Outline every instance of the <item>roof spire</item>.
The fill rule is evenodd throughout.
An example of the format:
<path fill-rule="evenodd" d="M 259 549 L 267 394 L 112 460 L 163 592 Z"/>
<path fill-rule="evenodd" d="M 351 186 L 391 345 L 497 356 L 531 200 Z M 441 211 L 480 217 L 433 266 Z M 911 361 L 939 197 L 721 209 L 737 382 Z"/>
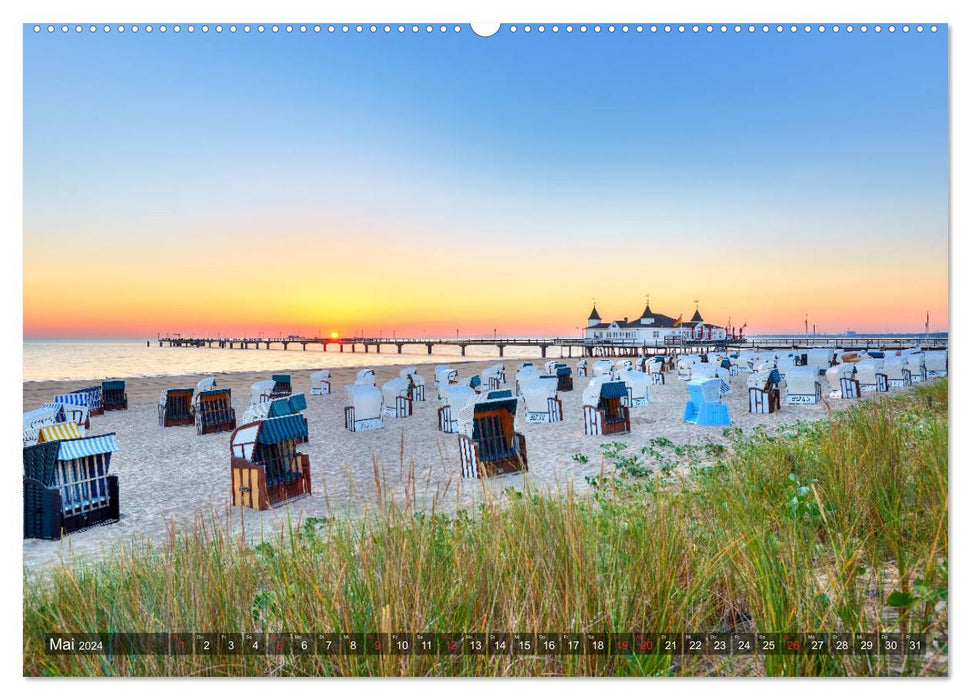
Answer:
<path fill-rule="evenodd" d="M 646 305 L 640 317 L 640 318 L 644 319 L 645 318 L 649 318 L 653 317 L 653 313 L 650 307 L 650 295 L 646 293 Z"/>
<path fill-rule="evenodd" d="M 694 298 L 694 302 L 696 306 L 696 309 L 690 321 L 690 322 L 695 323 L 703 323 L 703 319 L 700 313 L 698 303 L 699 305 L 699 300 Z"/>
<path fill-rule="evenodd" d="M 588 318 L 588 321 L 596 321 L 600 322 L 601 318 L 596 308 L 596 300 L 594 297 L 593 302 L 593 307 L 591 312 Z"/>

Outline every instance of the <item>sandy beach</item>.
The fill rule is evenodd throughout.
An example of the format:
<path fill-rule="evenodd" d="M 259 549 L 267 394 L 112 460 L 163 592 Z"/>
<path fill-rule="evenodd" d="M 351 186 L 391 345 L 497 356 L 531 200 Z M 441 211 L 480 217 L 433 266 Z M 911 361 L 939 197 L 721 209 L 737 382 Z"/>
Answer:
<path fill-rule="evenodd" d="M 651 405 L 631 409 L 631 434 L 603 438 L 584 435 L 580 395 L 589 379 L 575 378 L 575 391 L 560 393 L 565 420 L 554 424 L 526 424 L 521 406 L 515 428 L 526 436 L 530 472 L 477 481 L 460 478 L 457 436 L 437 431 L 438 402 L 433 383 L 433 363 L 417 364 L 426 381 L 426 401 L 415 403 L 414 415 L 403 419 L 385 418 L 384 429 L 354 433 L 343 428 L 344 386 L 354 381 L 355 368 L 334 369 L 331 395 L 309 396 L 310 370 L 291 371 L 294 392 L 307 393 L 310 442 L 300 448 L 310 456 L 313 494 L 272 511 L 230 508 L 229 432 L 198 436 L 194 427 L 158 427 L 157 416 L 158 396 L 165 388 L 194 387 L 202 375 L 127 379 L 129 409 L 93 417 L 88 435 L 116 432 L 119 450 L 113 457 L 110 470 L 119 476 L 121 522 L 72 534 L 59 541 L 23 540 L 24 567 L 33 571 L 65 557 L 96 557 L 134 539 L 165 539 L 172 523 L 189 526 L 198 515 L 214 515 L 254 537 L 280 527 L 288 518 L 357 516 L 383 498 L 445 512 L 473 506 L 479 498 L 500 497 L 506 488 L 523 489 L 527 478 L 531 489 L 589 491 L 585 476 L 596 475 L 603 467 L 601 443 L 619 441 L 638 451 L 654 438 L 664 437 L 678 444 L 728 443 L 721 427 L 701 427 L 681 422 L 687 389 L 672 370 L 663 386 L 652 387 Z M 847 402 L 825 398 L 829 389 L 824 380 L 822 404 L 785 406 L 774 415 L 749 414 L 745 372 L 731 379 L 732 392 L 723 399 L 730 406 L 732 425 L 748 433 L 759 424 L 772 431 L 782 424 L 823 418 Z M 248 405 L 252 382 L 270 377 L 270 372 L 215 374 L 220 387 L 231 387 L 238 421 Z M 55 394 L 87 385 L 82 381 L 24 383 L 24 410 L 39 406 Z M 465 377 L 495 362 L 449 363 Z M 377 386 L 398 375 L 399 366 L 376 367 Z M 513 385 L 518 360 L 505 362 L 508 385 Z M 571 458 L 577 452 L 589 458 L 584 464 Z"/>

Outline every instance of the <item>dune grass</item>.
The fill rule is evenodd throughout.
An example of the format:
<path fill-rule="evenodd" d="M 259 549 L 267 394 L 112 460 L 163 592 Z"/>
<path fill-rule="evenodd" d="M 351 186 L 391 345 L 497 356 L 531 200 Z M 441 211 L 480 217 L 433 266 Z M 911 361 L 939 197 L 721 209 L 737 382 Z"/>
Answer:
<path fill-rule="evenodd" d="M 617 444 L 605 447 L 605 469 L 592 496 L 523 493 L 468 513 L 430 515 L 388 504 L 374 517 L 300 522 L 254 546 L 245 546 L 216 520 L 203 521 L 161 544 L 128 548 L 99 563 L 60 567 L 40 575 L 24 574 L 24 674 L 39 675 L 946 675 L 946 649 L 933 640 L 947 635 L 948 487 L 947 381 L 935 381 L 894 397 L 861 402 L 820 422 L 792 425 L 777 435 L 734 436 L 726 453 L 700 462 L 688 476 L 635 468 Z M 775 655 L 377 656 L 61 656 L 44 654 L 43 633 L 60 632 L 403 632 L 923 632 L 930 640 L 927 653 L 916 657 Z"/>

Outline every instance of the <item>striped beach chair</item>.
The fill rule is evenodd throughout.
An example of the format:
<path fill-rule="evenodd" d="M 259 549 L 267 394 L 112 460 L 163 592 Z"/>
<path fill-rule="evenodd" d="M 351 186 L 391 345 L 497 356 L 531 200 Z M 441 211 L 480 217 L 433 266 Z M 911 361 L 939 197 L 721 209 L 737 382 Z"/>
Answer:
<path fill-rule="evenodd" d="M 195 413 L 194 417 L 197 433 L 201 435 L 232 430 L 236 428 L 236 414 L 232 406 L 231 389 L 227 388 L 200 391 L 195 397 Z"/>
<path fill-rule="evenodd" d="M 158 409 L 158 419 L 160 427 L 189 426 L 195 424 L 193 400 L 194 389 L 190 388 L 182 389 L 169 389 L 161 394 Z"/>
<path fill-rule="evenodd" d="M 470 429 L 458 435 L 461 475 L 466 478 L 480 478 L 528 471 L 525 437 L 513 429 L 518 399 L 509 395 L 495 396 L 507 392 L 490 392 L 484 399 L 476 402 L 463 411 L 470 416 Z M 466 420 L 460 420 L 461 424 L 466 424 Z"/>
<path fill-rule="evenodd" d="M 104 409 L 101 384 L 72 391 L 71 394 L 78 395 L 87 395 L 88 399 L 87 403 L 89 415 L 94 416 L 103 415 Z"/>
<path fill-rule="evenodd" d="M 64 422 L 63 414 L 63 410 L 59 404 L 52 404 L 41 408 L 32 410 L 23 413 L 23 442 L 24 446 L 35 444 L 38 440 L 39 433 L 40 429 L 46 426 L 52 426 L 60 422 Z"/>
<path fill-rule="evenodd" d="M 288 374 L 273 374 L 272 378 L 274 385 L 269 398 L 276 398 L 288 396 L 292 393 L 291 376 Z"/>
<path fill-rule="evenodd" d="M 123 380 L 104 380 L 101 387 L 103 407 L 105 411 L 114 410 L 127 410 L 128 404 L 126 389 L 126 382 Z"/>
<path fill-rule="evenodd" d="M 24 499 L 24 538 L 57 539 L 64 534 L 119 520 L 119 497 L 117 476 L 108 473 L 112 454 L 118 450 L 114 433 L 104 435 L 42 442 L 24 449 L 23 495 Z"/>
<path fill-rule="evenodd" d="M 297 451 L 297 446 L 307 435 L 307 424 L 301 415 L 288 415 L 248 423 L 236 429 L 230 438 L 231 460 L 231 502 L 233 506 L 241 506 L 265 510 L 307 495 L 311 494 L 310 460 L 308 455 Z"/>
<path fill-rule="evenodd" d="M 759 414 L 770 414 L 779 410 L 781 401 L 781 391 L 779 386 L 782 380 L 779 372 L 775 369 L 756 370 L 748 376 L 747 383 L 749 394 L 749 412 Z"/>
<path fill-rule="evenodd" d="M 45 407 L 56 405 L 60 407 L 64 414 L 66 420 L 72 421 L 84 426 L 86 428 L 90 428 L 90 414 L 89 401 L 90 397 L 85 393 L 71 393 L 67 394 L 55 395 L 52 403 L 45 403 Z"/>

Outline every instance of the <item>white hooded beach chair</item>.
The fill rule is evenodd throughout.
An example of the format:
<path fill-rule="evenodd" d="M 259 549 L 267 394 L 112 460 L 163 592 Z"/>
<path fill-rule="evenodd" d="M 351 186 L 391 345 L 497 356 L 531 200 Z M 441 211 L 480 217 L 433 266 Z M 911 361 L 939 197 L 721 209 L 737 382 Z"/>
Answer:
<path fill-rule="evenodd" d="M 780 386 L 782 382 L 781 377 L 777 370 L 773 368 L 753 371 L 747 378 L 747 384 L 749 395 L 749 412 L 759 414 L 772 414 L 780 408 L 781 398 L 781 391 Z"/>
<path fill-rule="evenodd" d="M 216 388 L 217 384 L 217 381 L 215 377 L 208 377 L 197 382 L 196 390 L 196 394 L 206 391 L 210 391 Z"/>
<path fill-rule="evenodd" d="M 589 363 L 586 358 L 582 358 L 577 361 L 576 366 L 576 375 L 579 379 L 579 377 L 587 377 L 589 369 Z"/>
<path fill-rule="evenodd" d="M 887 378 L 888 387 L 893 387 L 897 388 L 911 386 L 911 373 L 907 366 L 907 357 L 903 355 L 888 355 L 884 358 L 884 373 Z"/>
<path fill-rule="evenodd" d="M 270 400 L 275 386 L 275 380 L 260 380 L 251 385 L 251 405 L 259 404 Z"/>
<path fill-rule="evenodd" d="M 59 415 L 58 422 L 66 420 L 77 424 L 86 428 L 90 427 L 90 422 L 88 409 L 86 405 L 79 405 L 62 403 L 55 400 L 52 402 L 46 402 L 43 407 L 56 409 Z"/>
<path fill-rule="evenodd" d="M 608 375 L 601 375 L 592 378 L 582 395 L 582 400 L 584 415 L 584 434 L 594 436 L 625 433 L 630 432 L 630 409 L 623 404 L 628 395 L 626 384 L 621 381 L 612 381 Z"/>
<path fill-rule="evenodd" d="M 383 428 L 383 401 L 381 391 L 371 384 L 364 383 L 345 386 L 345 427 L 352 432 L 356 432 Z"/>
<path fill-rule="evenodd" d="M 327 395 L 331 393 L 331 371 L 328 369 L 321 369 L 311 373 L 310 378 L 310 393 L 312 396 L 319 395 Z"/>
<path fill-rule="evenodd" d="M 68 394 L 55 395 L 52 403 L 61 406 L 66 419 L 88 428 L 90 427 L 90 416 L 95 415 L 91 410 L 89 402 L 89 394 L 73 392 Z M 45 403 L 45 408 L 49 405 Z"/>
<path fill-rule="evenodd" d="M 777 357 L 775 366 L 778 370 L 782 378 L 786 379 L 789 370 L 796 366 L 796 357 L 793 355 L 786 355 L 779 357 Z"/>
<path fill-rule="evenodd" d="M 461 473 L 464 478 L 481 478 L 528 471 L 525 436 L 515 431 L 515 418 L 518 401 L 508 389 L 481 394 L 470 404 L 463 407 L 461 411 L 458 441 Z"/>
<path fill-rule="evenodd" d="M 458 433 L 460 413 L 467 406 L 471 405 L 476 400 L 476 392 L 468 386 L 452 385 L 445 385 L 439 391 L 442 404 L 438 411 L 438 426 L 441 431 L 447 433 Z"/>
<path fill-rule="evenodd" d="M 806 365 L 816 365 L 820 370 L 821 375 L 835 362 L 835 349 L 822 348 L 808 349 L 804 354 L 806 355 Z"/>
<path fill-rule="evenodd" d="M 906 354 L 906 367 L 910 373 L 912 383 L 919 383 L 926 380 L 926 372 L 924 356 L 923 352 L 918 351 Z"/>
<path fill-rule="evenodd" d="M 942 350 L 940 351 L 927 351 L 924 355 L 924 362 L 926 370 L 925 374 L 926 378 L 946 377 L 948 372 L 948 360 L 947 351 Z"/>
<path fill-rule="evenodd" d="M 434 383 L 440 400 L 442 396 L 442 391 L 444 387 L 455 384 L 458 378 L 458 371 L 447 366 L 435 366 L 435 378 Z"/>
<path fill-rule="evenodd" d="M 725 368 L 714 362 L 699 362 L 691 366 L 691 380 L 700 379 L 709 379 L 716 378 L 721 381 L 720 390 L 722 395 L 729 394 L 731 390 L 730 379 L 731 375 L 730 370 Z"/>
<path fill-rule="evenodd" d="M 686 381 L 692 379 L 693 373 L 693 368 L 695 365 L 706 364 L 701 362 L 700 356 L 694 355 L 685 355 L 678 358 L 676 363 L 677 375 L 679 379 Z"/>
<path fill-rule="evenodd" d="M 634 365 L 632 359 L 623 359 L 617 360 L 614 364 L 613 373 L 615 377 L 621 372 L 629 371 L 634 369 Z"/>
<path fill-rule="evenodd" d="M 821 399 L 821 385 L 819 381 L 819 368 L 815 365 L 807 365 L 791 367 L 785 377 L 786 385 L 786 404 L 817 404 Z"/>
<path fill-rule="evenodd" d="M 861 392 L 884 392 L 888 391 L 887 375 L 883 372 L 884 359 L 871 358 L 856 363 L 856 378 L 859 382 Z"/>
<path fill-rule="evenodd" d="M 526 381 L 522 388 L 522 393 L 524 404 L 527 423 L 554 423 L 562 420 L 562 402 L 557 396 L 557 378 L 552 376 L 543 376 Z"/>
<path fill-rule="evenodd" d="M 376 386 L 376 378 L 375 371 L 369 367 L 365 369 L 362 369 L 357 372 L 354 384 L 357 385 L 365 385 Z"/>
<path fill-rule="evenodd" d="M 522 366 L 518 369 L 516 374 L 515 391 L 518 396 L 523 396 L 523 388 L 526 383 L 542 376 L 541 371 L 531 363 Z"/>
<path fill-rule="evenodd" d="M 591 373 L 594 378 L 601 377 L 611 378 L 613 374 L 613 363 L 609 360 L 604 359 L 602 360 L 598 360 L 593 364 Z"/>
<path fill-rule="evenodd" d="M 413 412 L 413 405 L 410 387 L 410 380 L 398 377 L 384 383 L 381 390 L 384 405 L 383 414 L 390 417 L 403 418 L 411 416 Z"/>
<path fill-rule="evenodd" d="M 622 400 L 624 405 L 631 408 L 645 406 L 650 403 L 650 392 L 649 388 L 652 383 L 650 375 L 632 369 L 618 373 L 617 379 L 624 382 L 627 392 L 626 398 Z"/>
<path fill-rule="evenodd" d="M 399 377 L 410 382 L 410 397 L 412 401 L 425 401 L 425 378 L 419 374 L 416 367 L 407 367 L 399 370 Z"/>
<path fill-rule="evenodd" d="M 830 388 L 830 398 L 839 398 L 848 399 L 860 397 L 860 386 L 858 381 L 855 376 L 856 372 L 856 368 L 854 363 L 843 363 L 834 365 L 826 370 L 826 378 Z"/>
<path fill-rule="evenodd" d="M 40 429 L 49 426 L 53 426 L 58 423 L 61 418 L 61 424 L 70 425 L 77 425 L 76 423 L 63 421 L 63 412 L 58 404 L 50 406 L 32 410 L 23 413 L 23 446 L 35 444 L 38 440 Z"/>
<path fill-rule="evenodd" d="M 505 383 L 505 368 L 503 364 L 496 364 L 484 369 L 481 373 L 482 381 L 489 390 L 498 390 L 501 385 Z"/>

